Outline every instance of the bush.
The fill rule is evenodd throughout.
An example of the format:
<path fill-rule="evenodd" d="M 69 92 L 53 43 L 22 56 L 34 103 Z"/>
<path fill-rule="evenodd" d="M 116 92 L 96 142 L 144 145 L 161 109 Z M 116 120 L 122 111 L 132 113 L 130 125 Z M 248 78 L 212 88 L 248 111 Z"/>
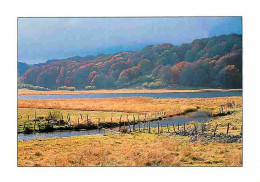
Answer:
<path fill-rule="evenodd" d="M 62 112 L 61 114 L 60 110 L 51 110 L 53 111 L 49 111 L 49 115 L 45 118 L 48 120 L 55 120 L 62 119 Z"/>
<path fill-rule="evenodd" d="M 48 88 L 37 86 L 36 86 L 29 84 L 22 84 L 18 86 L 19 89 L 26 88 L 31 90 L 46 91 L 50 91 L 50 89 Z"/>
<path fill-rule="evenodd" d="M 75 87 L 61 86 L 63 87 L 59 87 L 56 89 L 60 90 L 64 90 L 73 91 L 75 90 Z"/>
<path fill-rule="evenodd" d="M 127 133 L 128 129 L 127 131 L 127 127 L 126 129 L 125 127 L 121 129 L 120 132 L 123 133 Z"/>
<path fill-rule="evenodd" d="M 87 86 L 86 85 L 85 90 L 95 90 L 97 88 L 94 86 Z"/>
<path fill-rule="evenodd" d="M 26 127 L 24 130 L 24 134 L 29 134 L 33 132 L 33 131 L 30 127 Z"/>
<path fill-rule="evenodd" d="M 159 81 L 155 81 L 157 82 L 145 83 L 143 85 L 144 87 L 149 89 L 153 89 L 164 88 L 166 85 L 163 83 Z"/>

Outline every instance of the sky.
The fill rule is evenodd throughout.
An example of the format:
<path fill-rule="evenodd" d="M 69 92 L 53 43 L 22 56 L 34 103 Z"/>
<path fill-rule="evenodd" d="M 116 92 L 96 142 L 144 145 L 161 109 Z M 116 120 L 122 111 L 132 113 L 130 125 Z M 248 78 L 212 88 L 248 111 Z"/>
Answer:
<path fill-rule="evenodd" d="M 242 17 L 166 17 L 149 18 L 18 18 L 18 61 L 32 64 L 44 62 L 50 59 L 60 59 L 75 56 L 81 56 L 101 54 L 112 54 L 127 51 L 139 50 L 148 45 L 156 45 L 164 43 L 171 43 L 174 45 L 178 45 L 191 42 L 195 39 L 204 38 L 226 34 L 237 33 L 242 34 Z"/>

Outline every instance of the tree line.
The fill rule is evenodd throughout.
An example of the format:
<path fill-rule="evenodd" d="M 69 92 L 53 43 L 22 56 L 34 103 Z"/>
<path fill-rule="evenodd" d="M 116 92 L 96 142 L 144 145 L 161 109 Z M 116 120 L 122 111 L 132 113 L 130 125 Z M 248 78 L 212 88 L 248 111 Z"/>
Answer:
<path fill-rule="evenodd" d="M 22 83 L 52 89 L 71 87 L 78 89 L 122 88 L 129 87 L 136 87 L 159 88 L 179 86 L 206 87 L 235 88 L 242 88 L 242 35 L 234 34 L 215 37 L 195 40 L 190 43 L 177 46 L 168 43 L 154 46 L 147 46 L 139 51 L 132 51 L 119 53 L 114 55 L 110 54 L 95 56 L 77 57 L 60 60 L 54 60 L 41 64 L 30 67 L 24 74 L 21 79 Z"/>

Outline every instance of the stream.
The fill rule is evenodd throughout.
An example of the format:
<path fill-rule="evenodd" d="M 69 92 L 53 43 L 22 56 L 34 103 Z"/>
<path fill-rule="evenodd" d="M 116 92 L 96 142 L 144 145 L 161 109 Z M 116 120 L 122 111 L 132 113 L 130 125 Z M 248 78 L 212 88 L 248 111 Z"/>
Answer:
<path fill-rule="evenodd" d="M 18 134 L 18 141 L 29 140 L 35 139 L 39 139 L 59 137 L 69 137 L 73 136 L 90 135 L 99 135 L 101 136 L 107 134 L 118 134 L 118 133 L 112 130 L 102 129 L 94 129 L 92 130 L 71 131 L 59 131 L 44 133 L 40 133 L 24 134 L 22 133 Z M 209 116 L 209 112 L 203 111 L 195 111 L 197 112 L 192 112 L 182 116 L 176 116 L 162 120 L 158 123 L 163 126 L 166 126 L 167 124 L 170 126 L 174 124 L 182 124 L 186 123 L 186 124 L 192 121 L 199 122 L 206 122 L 214 117 Z M 157 127 L 157 122 L 159 121 L 155 121 L 151 122 L 151 128 Z M 143 128 L 143 123 L 141 123 L 139 128 Z M 136 130 L 138 127 L 138 125 L 136 125 Z M 133 128 L 133 126 L 130 127 Z"/>

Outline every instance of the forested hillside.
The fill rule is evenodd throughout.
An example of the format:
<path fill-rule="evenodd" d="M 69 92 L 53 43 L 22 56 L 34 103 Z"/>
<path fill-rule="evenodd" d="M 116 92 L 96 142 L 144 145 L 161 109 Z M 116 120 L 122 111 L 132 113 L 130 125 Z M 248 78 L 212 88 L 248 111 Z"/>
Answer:
<path fill-rule="evenodd" d="M 24 74 L 30 67 L 28 64 L 20 62 L 18 62 L 18 77 L 21 76 L 25 75 Z"/>
<path fill-rule="evenodd" d="M 179 46 L 175 46 L 170 43 L 152 46 L 147 46 L 139 51 L 124 52 L 112 55 L 104 55 L 80 57 L 79 56 L 61 60 L 51 60 L 43 64 L 39 64 L 32 67 L 26 71 L 21 79 L 23 83 L 53 89 L 71 87 L 78 89 L 120 88 L 131 87 L 161 88 L 179 86 L 202 87 L 229 88 L 242 88 L 242 35 L 234 34 L 195 40 L 191 43 L 183 44 Z"/>

